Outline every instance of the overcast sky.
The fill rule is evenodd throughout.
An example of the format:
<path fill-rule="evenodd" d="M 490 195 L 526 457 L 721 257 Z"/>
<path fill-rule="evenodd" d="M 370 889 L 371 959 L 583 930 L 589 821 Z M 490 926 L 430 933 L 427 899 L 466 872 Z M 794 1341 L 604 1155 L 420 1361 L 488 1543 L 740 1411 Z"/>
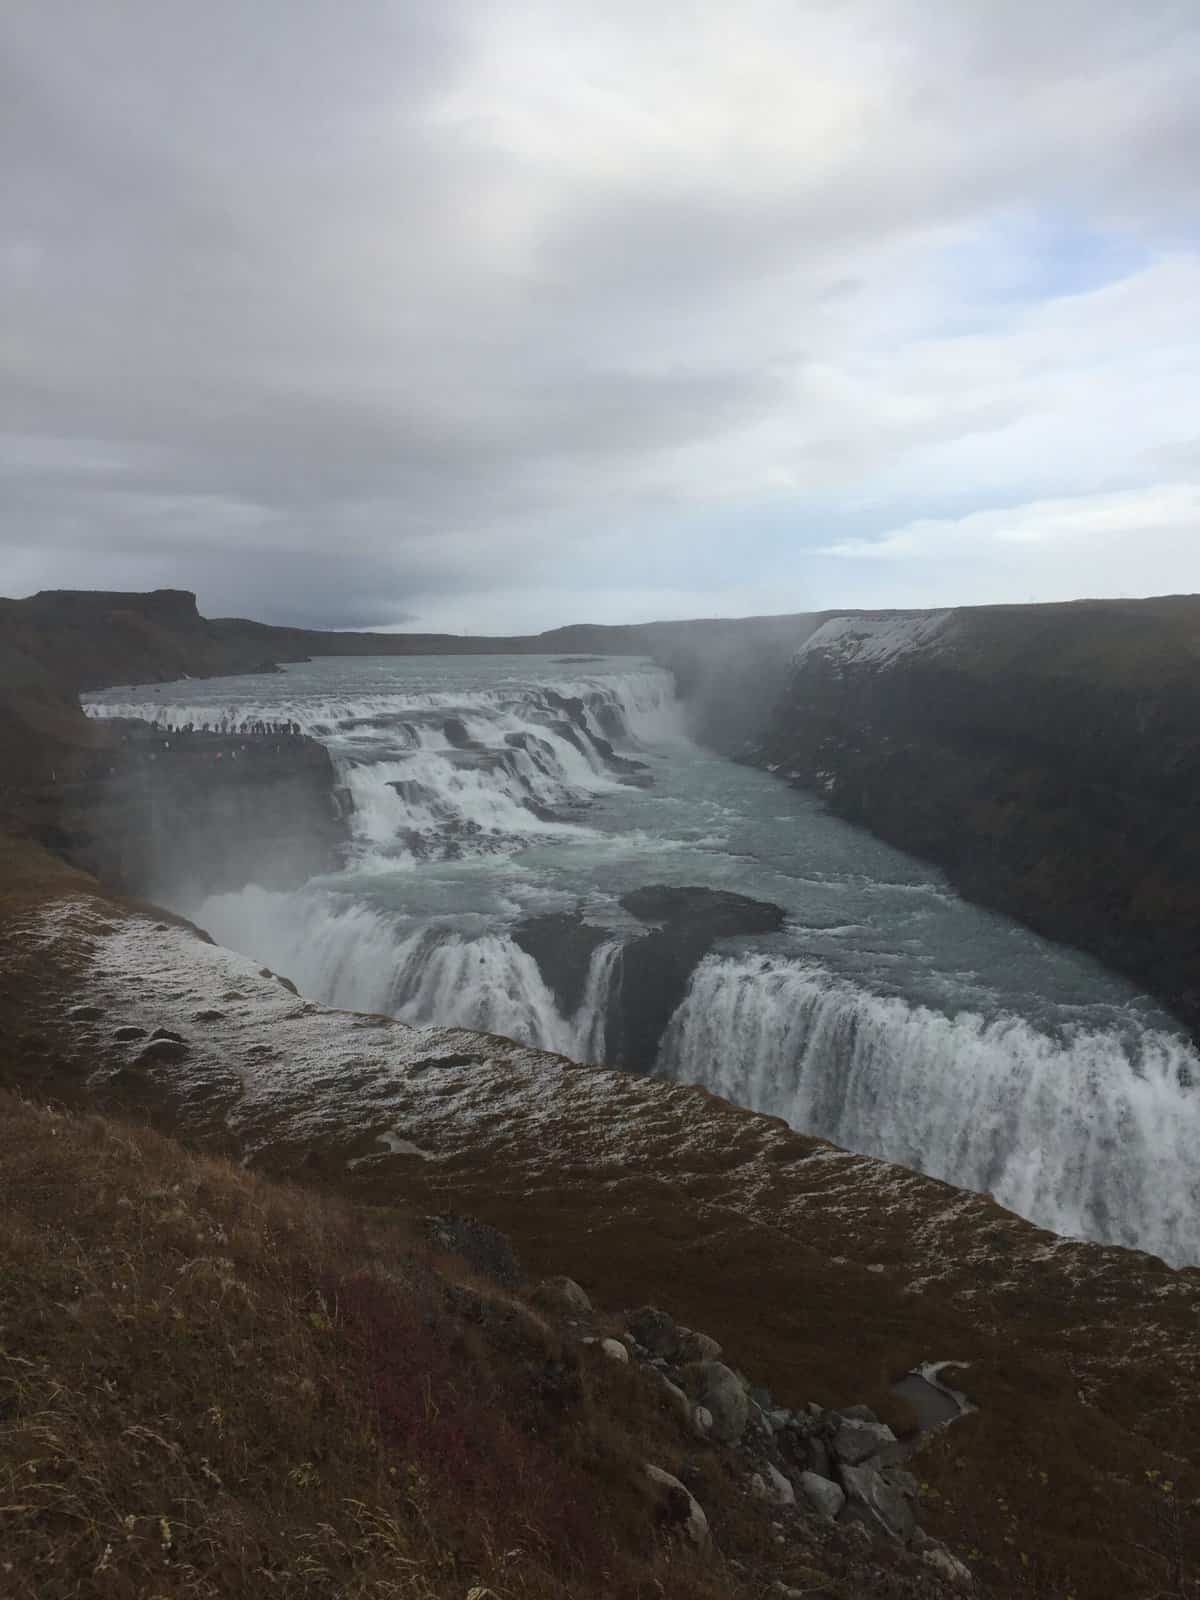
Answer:
<path fill-rule="evenodd" d="M 1200 4 L 1185 0 L 338 0 L 5 0 L 0 33 L 0 594 L 63 586 L 195 588 L 205 613 L 333 625 L 515 632 L 572 622 L 1200 590 Z"/>

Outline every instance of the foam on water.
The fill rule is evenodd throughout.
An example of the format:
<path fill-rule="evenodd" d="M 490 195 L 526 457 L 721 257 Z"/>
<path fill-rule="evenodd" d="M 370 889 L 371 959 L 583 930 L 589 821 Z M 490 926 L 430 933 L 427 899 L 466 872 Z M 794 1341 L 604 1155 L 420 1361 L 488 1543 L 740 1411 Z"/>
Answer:
<path fill-rule="evenodd" d="M 1005 1206 L 1057 1232 L 1143 1248 L 1177 1264 L 1200 1258 L 1200 1109 L 1193 1086 L 1200 1081 L 1200 1059 L 1185 1039 L 1129 1021 L 1126 1031 L 1073 1027 L 1054 1037 L 1015 1015 L 945 1014 L 839 981 L 818 967 L 750 956 L 704 960 L 662 1044 L 660 1070 L 859 1152 L 876 1155 L 968 1188 L 989 1192 Z"/>

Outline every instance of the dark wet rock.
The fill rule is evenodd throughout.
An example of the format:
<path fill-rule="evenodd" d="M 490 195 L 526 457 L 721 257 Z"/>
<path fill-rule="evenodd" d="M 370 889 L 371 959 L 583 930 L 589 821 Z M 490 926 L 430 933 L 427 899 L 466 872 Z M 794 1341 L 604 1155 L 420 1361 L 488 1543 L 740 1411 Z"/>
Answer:
<path fill-rule="evenodd" d="M 427 1238 L 435 1249 L 459 1256 L 474 1271 L 506 1287 L 516 1287 L 522 1276 L 519 1262 L 509 1238 L 498 1230 L 474 1218 L 452 1214 L 426 1216 L 423 1224 Z"/>
<path fill-rule="evenodd" d="M 718 939 L 774 932 L 782 926 L 785 914 L 780 907 L 734 893 L 698 887 L 654 885 L 622 895 L 620 905 L 639 920 L 655 926 L 643 936 L 628 942 L 622 955 L 617 990 L 619 1001 L 610 1017 L 607 1056 L 611 1062 L 641 1071 L 652 1070 L 666 1025 L 684 997 L 694 969 Z"/>
<path fill-rule="evenodd" d="M 103 1008 L 93 1004 L 85 1004 L 73 1007 L 67 1013 L 68 1018 L 73 1021 L 98 1021 L 103 1019 L 105 1012 Z"/>
<path fill-rule="evenodd" d="M 154 1029 L 150 1036 L 152 1040 L 165 1040 L 180 1043 L 185 1042 L 183 1035 L 175 1031 L 160 1026 Z"/>
<path fill-rule="evenodd" d="M 136 1025 L 122 1025 L 114 1030 L 112 1036 L 115 1041 L 122 1042 L 132 1042 L 146 1037 L 148 1031 L 144 1028 Z"/>
<path fill-rule="evenodd" d="M 223 1020 L 225 1014 L 219 1010 L 210 1008 L 201 1010 L 193 1013 L 192 1020 L 196 1022 L 205 1023 L 211 1023 Z"/>
<path fill-rule="evenodd" d="M 569 1016 L 576 1010 L 583 996 L 591 959 L 597 948 L 612 937 L 608 931 L 584 922 L 578 913 L 549 913 L 525 919 L 514 928 L 511 936 L 516 944 L 534 959 L 544 980 L 554 995 L 560 1011 Z"/>
<path fill-rule="evenodd" d="M 456 749 L 469 749 L 478 748 L 478 744 L 470 735 L 464 723 L 459 718 L 446 718 L 442 725 L 442 732 L 448 743 Z"/>

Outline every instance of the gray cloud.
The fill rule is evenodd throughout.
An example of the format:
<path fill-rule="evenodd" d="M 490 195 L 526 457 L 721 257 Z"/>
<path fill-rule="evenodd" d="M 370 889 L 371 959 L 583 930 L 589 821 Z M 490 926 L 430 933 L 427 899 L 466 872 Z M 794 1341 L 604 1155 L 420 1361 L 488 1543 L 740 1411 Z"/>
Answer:
<path fill-rule="evenodd" d="M 481 596 L 520 577 L 547 598 L 580 593 L 618 535 L 631 570 L 611 575 L 613 592 L 685 594 L 699 508 L 720 521 L 731 605 L 744 596 L 743 529 L 790 506 L 809 536 L 780 539 L 761 577 L 780 610 L 807 600 L 805 552 L 832 544 L 818 529 L 872 502 L 878 534 L 910 521 L 921 492 L 929 515 L 1143 483 L 1187 446 L 1186 402 L 1200 397 L 1200 349 L 1184 327 L 1194 300 L 1200 145 L 1200 17 L 1191 3 L 1103 1 L 808 4 L 613 6 L 447 0 L 439 5 L 278 0 L 193 6 L 95 0 L 85 30 L 70 0 L 16 0 L 0 17 L 0 145 L 6 203 L 0 222 L 0 591 L 49 584 L 185 583 L 209 611 L 358 625 L 434 616 L 469 599 L 472 626 L 503 629 Z M 1147 285 L 1126 295 L 1123 329 L 1071 277 L 1098 234 L 1118 241 Z M 991 302 L 985 278 L 1011 255 L 1020 280 L 1021 229 L 1053 233 L 1059 255 L 1038 263 L 1045 307 Z M 1092 377 L 1098 339 L 1114 345 L 1104 382 L 1159 395 L 1126 427 Z M 1155 272 L 1171 272 L 1181 325 L 1173 339 L 1156 311 Z"/>

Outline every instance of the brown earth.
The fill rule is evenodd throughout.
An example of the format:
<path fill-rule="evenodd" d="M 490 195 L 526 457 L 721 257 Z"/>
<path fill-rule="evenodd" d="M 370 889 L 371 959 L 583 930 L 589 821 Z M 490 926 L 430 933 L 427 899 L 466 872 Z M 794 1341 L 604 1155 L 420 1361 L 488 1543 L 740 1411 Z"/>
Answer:
<path fill-rule="evenodd" d="M 873 1401 L 886 1413 L 889 1384 L 920 1360 L 953 1359 L 977 1411 L 918 1456 L 925 1525 L 973 1566 L 983 1593 L 1058 1597 L 1194 1596 L 1200 1533 L 1197 1516 L 1200 1397 L 1195 1357 L 1200 1311 L 1200 1271 L 1176 1271 L 1136 1253 L 1056 1240 L 981 1197 L 822 1144 L 698 1091 L 582 1066 L 461 1030 L 422 1030 L 320 1010 L 161 918 L 134 917 L 50 860 L 10 846 L 0 863 L 8 889 L 0 909 L 0 1014 L 7 1082 L 33 1093 L 155 1120 L 199 1146 L 251 1156 L 255 1169 L 403 1217 L 415 1210 L 474 1214 L 509 1232 L 532 1272 L 569 1272 L 610 1308 L 653 1302 L 719 1338 L 741 1367 L 785 1403 Z M 116 1022 L 181 1027 L 189 1041 L 183 1063 L 141 1068 L 110 1037 Z M 381 1148 L 381 1131 L 394 1129 L 429 1158 Z M 102 1019 L 72 1020 L 66 1014 L 80 1002 L 100 1008 Z"/>

